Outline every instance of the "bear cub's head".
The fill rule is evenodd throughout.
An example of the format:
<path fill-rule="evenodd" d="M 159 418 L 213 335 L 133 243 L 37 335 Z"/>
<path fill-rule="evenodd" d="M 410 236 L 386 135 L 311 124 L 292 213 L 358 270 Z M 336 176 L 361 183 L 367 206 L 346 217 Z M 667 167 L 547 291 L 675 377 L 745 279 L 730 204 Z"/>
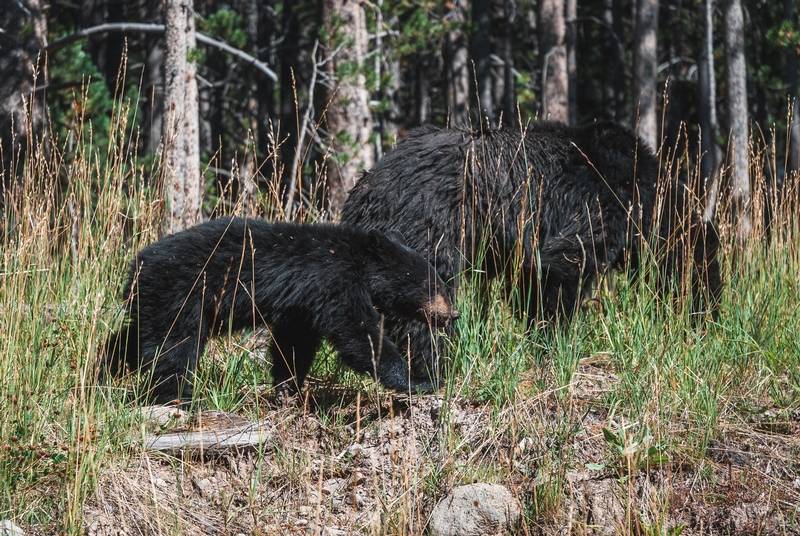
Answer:
<path fill-rule="evenodd" d="M 420 255 L 405 245 L 405 240 L 399 232 L 391 231 L 385 234 L 372 229 L 368 233 L 368 250 L 373 262 L 370 277 L 370 293 L 376 309 L 415 319 L 433 325 L 447 325 L 461 315 L 447 297 L 442 279 L 433 267 Z"/>

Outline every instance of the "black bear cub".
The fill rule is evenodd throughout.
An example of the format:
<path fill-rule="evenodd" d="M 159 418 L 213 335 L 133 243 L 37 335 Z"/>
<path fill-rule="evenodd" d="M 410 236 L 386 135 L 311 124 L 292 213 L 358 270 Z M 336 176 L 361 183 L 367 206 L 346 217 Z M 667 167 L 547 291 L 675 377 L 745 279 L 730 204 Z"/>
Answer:
<path fill-rule="evenodd" d="M 459 315 L 443 292 L 443 284 L 433 267 L 418 254 L 382 232 L 361 230 L 343 225 L 304 225 L 237 218 L 220 218 L 166 237 L 141 250 L 131 264 L 124 294 L 127 312 L 124 327 L 108 340 L 104 368 L 113 375 L 138 370 L 151 373 L 151 398 L 162 401 L 189 396 L 197 361 L 209 337 L 222 332 L 261 325 L 270 327 L 273 381 L 279 397 L 290 395 L 301 387 L 323 338 L 337 351 L 339 358 L 354 371 L 372 375 L 386 387 L 400 391 L 417 390 L 427 392 L 438 389 L 438 380 L 414 375 L 392 341 L 379 331 L 381 313 L 389 313 L 421 322 L 448 322 Z"/>

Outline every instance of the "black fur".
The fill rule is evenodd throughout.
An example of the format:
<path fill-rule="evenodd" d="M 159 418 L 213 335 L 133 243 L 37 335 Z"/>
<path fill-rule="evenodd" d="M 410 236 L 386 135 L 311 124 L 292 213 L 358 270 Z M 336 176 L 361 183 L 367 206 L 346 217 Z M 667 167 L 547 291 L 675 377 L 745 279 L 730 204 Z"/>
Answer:
<path fill-rule="evenodd" d="M 485 270 L 490 278 L 505 274 L 519 285 L 530 321 L 571 314 L 580 300 L 582 290 L 607 268 L 617 268 L 640 257 L 639 244 L 648 243 L 663 260 L 661 285 L 666 288 L 673 272 L 683 269 L 684 259 L 694 262 L 694 283 L 705 288 L 714 302 L 722 288 L 717 260 L 718 239 L 713 225 L 703 223 L 689 208 L 689 190 L 682 184 L 671 184 L 661 211 L 656 210 L 659 169 L 656 157 L 627 129 L 607 122 L 575 128 L 549 121 L 531 124 L 524 135 L 518 131 L 485 130 L 480 132 L 426 128 L 414 131 L 356 183 L 343 209 L 342 222 L 367 229 L 397 229 L 403 233 L 410 247 L 427 257 L 447 284 L 451 300 L 464 270 L 471 267 Z M 437 341 L 430 333 L 395 317 L 386 323 L 401 349 L 407 345 L 419 374 L 424 366 L 436 369 Z M 474 266 L 481 250 L 486 252 L 481 265 Z"/>
<path fill-rule="evenodd" d="M 428 377 L 409 376 L 407 361 L 388 338 L 379 333 L 381 312 L 392 313 L 420 325 L 434 317 L 458 316 L 443 296 L 441 279 L 421 256 L 378 231 L 366 231 L 345 226 L 323 225 L 271 224 L 256 220 L 220 218 L 159 240 L 140 251 L 132 263 L 124 291 L 128 312 L 125 327 L 108 341 L 105 366 L 113 374 L 141 369 L 152 372 L 152 397 L 161 401 L 188 395 L 197 361 L 209 337 L 229 329 L 236 330 L 267 324 L 271 329 L 272 372 L 277 391 L 286 394 L 301 388 L 322 339 L 329 341 L 343 362 L 357 372 L 373 375 L 388 389 L 429 391 L 439 386 Z M 380 351 L 376 372 L 372 360 Z"/>

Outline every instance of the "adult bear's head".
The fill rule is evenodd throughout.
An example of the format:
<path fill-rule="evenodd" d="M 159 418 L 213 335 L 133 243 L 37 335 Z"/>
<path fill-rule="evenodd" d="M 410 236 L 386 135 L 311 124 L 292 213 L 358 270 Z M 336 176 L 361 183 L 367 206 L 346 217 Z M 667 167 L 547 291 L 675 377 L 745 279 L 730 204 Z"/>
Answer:
<path fill-rule="evenodd" d="M 386 234 L 376 230 L 368 230 L 367 235 L 367 248 L 369 259 L 367 263 L 370 293 L 374 304 L 379 310 L 419 320 L 431 324 L 445 325 L 459 317 L 459 313 L 446 295 L 444 284 L 436 270 L 420 255 L 405 245 L 405 240 L 399 232 L 391 231 Z"/>

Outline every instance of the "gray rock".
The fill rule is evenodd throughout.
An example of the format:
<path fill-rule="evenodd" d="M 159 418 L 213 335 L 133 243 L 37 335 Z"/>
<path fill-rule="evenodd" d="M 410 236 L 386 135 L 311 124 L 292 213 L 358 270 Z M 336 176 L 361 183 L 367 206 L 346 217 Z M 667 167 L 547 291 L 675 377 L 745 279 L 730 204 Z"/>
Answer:
<path fill-rule="evenodd" d="M 0 521 L 0 536 L 24 536 L 24 530 L 18 526 L 11 521 L 7 519 Z"/>
<path fill-rule="evenodd" d="M 147 425 L 150 431 L 158 433 L 162 432 L 166 429 L 184 424 L 188 417 L 187 413 L 183 410 L 174 406 L 155 405 L 153 406 L 145 406 L 140 409 L 144 421 Z"/>
<path fill-rule="evenodd" d="M 477 483 L 454 488 L 450 495 L 439 502 L 433 510 L 429 523 L 429 528 L 431 536 L 481 536 L 506 534 L 520 523 L 522 509 L 518 499 L 505 487 L 501 485 L 482 483 Z"/>

